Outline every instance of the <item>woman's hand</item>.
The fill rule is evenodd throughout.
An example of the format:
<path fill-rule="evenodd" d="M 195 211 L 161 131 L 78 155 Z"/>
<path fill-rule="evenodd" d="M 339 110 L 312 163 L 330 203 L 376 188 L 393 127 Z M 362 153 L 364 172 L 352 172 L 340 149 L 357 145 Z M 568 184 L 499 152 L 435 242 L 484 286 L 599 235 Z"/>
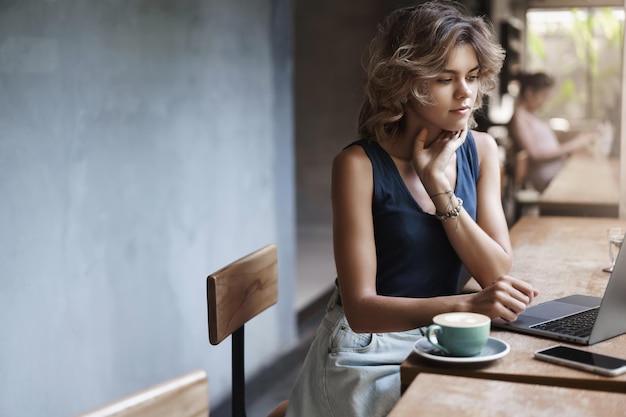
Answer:
<path fill-rule="evenodd" d="M 449 131 L 443 131 L 426 146 L 428 132 L 427 128 L 423 128 L 416 137 L 414 142 L 412 162 L 414 169 L 424 185 L 429 195 L 440 193 L 450 188 L 446 175 L 446 170 L 452 157 L 456 151 L 465 141 L 467 134 L 467 129 L 453 132 Z"/>
<path fill-rule="evenodd" d="M 584 148 L 591 145 L 596 141 L 597 137 L 597 135 L 593 132 L 583 132 L 579 134 L 572 140 L 577 141 L 577 147 L 580 148 Z"/>
<path fill-rule="evenodd" d="M 499 317 L 507 321 L 515 321 L 520 313 L 522 313 L 538 294 L 538 292 L 531 285 L 524 281 L 506 275 L 499 278 L 490 285 L 479 292 L 472 295 L 469 310 L 487 315 L 492 318 Z"/>

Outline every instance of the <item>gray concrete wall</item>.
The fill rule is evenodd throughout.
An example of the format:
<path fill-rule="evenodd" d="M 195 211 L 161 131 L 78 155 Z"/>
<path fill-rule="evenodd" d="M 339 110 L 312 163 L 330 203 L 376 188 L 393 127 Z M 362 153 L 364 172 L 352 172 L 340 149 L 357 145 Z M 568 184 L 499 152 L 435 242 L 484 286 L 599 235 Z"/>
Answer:
<path fill-rule="evenodd" d="M 0 416 L 69 416 L 192 369 L 203 368 L 209 372 L 213 405 L 230 392 L 230 342 L 210 347 L 207 335 L 205 279 L 209 272 L 269 242 L 278 242 L 281 274 L 280 302 L 247 327 L 247 364 L 250 375 L 274 358 L 296 338 L 292 304 L 294 264 L 294 188 L 291 114 L 289 8 L 287 0 L 106 0 L 0 0 L 0 318 Z"/>
<path fill-rule="evenodd" d="M 295 120 L 297 163 L 297 209 L 299 226 L 309 227 L 328 227 L 332 220 L 330 194 L 330 183 L 332 159 L 344 147 L 356 138 L 356 122 L 362 95 L 362 81 L 361 58 L 370 39 L 375 32 L 376 24 L 383 14 L 379 0 L 347 0 L 343 1 L 325 0 L 298 0 L 295 7 L 296 46 L 294 56 L 296 65 L 295 78 Z"/>

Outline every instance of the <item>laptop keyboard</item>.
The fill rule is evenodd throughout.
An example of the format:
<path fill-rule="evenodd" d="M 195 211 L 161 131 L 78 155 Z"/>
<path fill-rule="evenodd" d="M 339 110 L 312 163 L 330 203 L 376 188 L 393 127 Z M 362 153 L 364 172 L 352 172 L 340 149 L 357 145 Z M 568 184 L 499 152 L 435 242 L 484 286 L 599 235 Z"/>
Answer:
<path fill-rule="evenodd" d="M 580 337 L 586 337 L 590 335 L 599 310 L 599 308 L 595 308 L 568 316 L 541 323 L 531 326 L 531 328 L 545 330 L 566 335 Z"/>

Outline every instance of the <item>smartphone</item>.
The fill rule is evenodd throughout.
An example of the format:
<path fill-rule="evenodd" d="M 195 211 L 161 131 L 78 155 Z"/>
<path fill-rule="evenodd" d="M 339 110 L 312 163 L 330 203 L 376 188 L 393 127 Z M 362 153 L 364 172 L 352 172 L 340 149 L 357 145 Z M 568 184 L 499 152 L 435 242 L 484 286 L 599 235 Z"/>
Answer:
<path fill-rule="evenodd" d="M 626 359 L 601 354 L 561 345 L 557 345 L 548 348 L 536 351 L 534 357 L 537 359 L 598 374 L 606 376 L 616 376 L 626 372 Z"/>

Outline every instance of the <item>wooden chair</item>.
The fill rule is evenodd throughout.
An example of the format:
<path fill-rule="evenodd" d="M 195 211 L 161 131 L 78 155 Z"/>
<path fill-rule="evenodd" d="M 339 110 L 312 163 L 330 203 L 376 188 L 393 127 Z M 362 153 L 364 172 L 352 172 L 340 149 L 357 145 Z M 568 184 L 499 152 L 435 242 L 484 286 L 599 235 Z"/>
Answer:
<path fill-rule="evenodd" d="M 154 386 L 99 408 L 80 415 L 79 417 L 204 417 L 209 415 L 209 390 L 207 374 L 202 370 L 197 370 Z"/>
<path fill-rule="evenodd" d="M 505 179 L 503 182 L 503 204 L 509 225 L 515 224 L 520 217 L 524 215 L 538 212 L 538 206 L 540 194 L 530 185 L 527 177 L 528 173 L 529 155 L 527 151 L 519 149 L 512 144 L 512 140 L 509 140 L 509 144 L 506 150 L 505 173 Z"/>
<path fill-rule="evenodd" d="M 515 165 L 513 182 L 515 194 L 514 193 L 515 203 L 515 220 L 519 219 L 522 215 L 526 214 L 527 210 L 538 206 L 540 193 L 536 190 L 527 184 L 527 180 L 529 157 L 528 151 L 520 150 L 515 155 Z"/>
<path fill-rule="evenodd" d="M 278 267 L 277 250 L 275 244 L 269 244 L 237 260 L 208 276 L 207 281 L 207 294 L 209 339 L 211 344 L 216 345 L 222 342 L 227 337 L 232 335 L 232 417 L 245 417 L 244 334 L 244 327 L 245 323 L 276 303 L 278 299 Z M 270 413 L 268 417 L 278 417 L 286 415 L 287 401 L 283 401 Z"/>

